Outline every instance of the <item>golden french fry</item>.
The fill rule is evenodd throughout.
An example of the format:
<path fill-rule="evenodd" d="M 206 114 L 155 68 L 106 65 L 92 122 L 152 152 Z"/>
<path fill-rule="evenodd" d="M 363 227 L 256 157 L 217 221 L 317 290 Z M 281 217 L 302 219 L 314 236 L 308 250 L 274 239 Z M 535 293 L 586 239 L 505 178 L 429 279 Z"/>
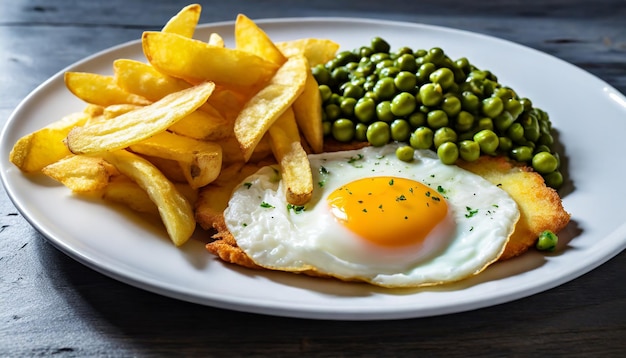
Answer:
<path fill-rule="evenodd" d="M 249 160 L 256 146 L 273 123 L 286 109 L 290 107 L 299 95 L 303 92 L 307 74 L 309 70 L 306 58 L 300 54 L 288 59 L 278 70 L 267 85 L 263 88 L 248 101 L 236 119 L 234 126 L 234 133 L 239 143 L 245 160 Z"/>
<path fill-rule="evenodd" d="M 138 184 L 123 175 L 112 177 L 108 184 L 103 190 L 102 196 L 104 200 L 123 205 L 137 212 L 150 214 L 158 217 L 159 213 L 158 209 L 155 203 L 151 200 L 146 191 L 141 188 Z"/>
<path fill-rule="evenodd" d="M 292 106 L 295 114 L 295 118 L 300 129 L 309 146 L 314 153 L 321 153 L 323 150 L 323 144 L 324 138 L 322 120 L 322 101 L 318 84 L 311 71 L 308 71 L 303 93 L 296 99 Z"/>
<path fill-rule="evenodd" d="M 177 14 L 170 19 L 162 29 L 161 32 L 173 33 L 190 38 L 193 36 L 201 14 L 201 5 L 197 4 L 192 4 L 182 8 Z"/>
<path fill-rule="evenodd" d="M 20 138 L 14 145 L 9 155 L 10 161 L 21 170 L 25 172 L 35 172 L 39 171 L 44 167 L 61 159 L 71 154 L 63 141 L 73 127 L 83 125 L 91 117 L 86 113 L 77 112 L 69 115 L 40 129 L 30 133 Z"/>
<path fill-rule="evenodd" d="M 146 159 L 152 164 L 160 170 L 167 178 L 175 184 L 183 184 L 188 185 L 187 180 L 180 165 L 178 161 L 169 159 L 141 154 L 142 157 Z"/>
<path fill-rule="evenodd" d="M 168 128 L 168 130 L 177 134 L 200 140 L 211 141 L 221 140 L 233 135 L 233 121 L 225 119 L 218 113 L 214 114 L 210 114 L 205 111 L 198 110 L 191 113 Z"/>
<path fill-rule="evenodd" d="M 217 33 L 211 33 L 209 37 L 208 44 L 212 46 L 221 47 L 225 47 L 225 43 L 222 37 Z"/>
<path fill-rule="evenodd" d="M 254 86 L 264 83 L 276 72 L 278 65 L 262 59 L 258 56 L 240 50 L 213 46 L 201 41 L 187 38 L 174 34 L 148 31 L 143 33 L 142 44 L 144 53 L 149 62 L 160 71 L 174 77 L 183 79 L 191 83 L 200 83 L 206 81 L 212 81 L 221 85 L 230 85 L 238 87 Z"/>
<path fill-rule="evenodd" d="M 99 74 L 82 72 L 67 72 L 63 75 L 66 86 L 75 96 L 88 103 L 104 106 L 104 107 L 115 104 L 124 104 L 147 105 L 151 103 L 148 99 L 125 90 L 118 86 L 114 77 Z"/>
<path fill-rule="evenodd" d="M 306 38 L 288 41 L 278 42 L 277 41 L 276 46 L 287 58 L 299 54 L 303 54 L 309 61 L 310 66 L 313 67 L 319 64 L 324 64 L 334 58 L 339 47 L 339 44 L 329 39 Z"/>
<path fill-rule="evenodd" d="M 152 104 L 108 120 L 95 123 L 85 126 L 73 128 L 67 135 L 66 143 L 71 152 L 78 154 L 90 154 L 121 149 L 141 141 L 165 130 L 179 120 L 190 114 L 203 104 L 211 94 L 215 86 L 212 82 L 207 82 L 188 89 L 171 94 Z"/>
<path fill-rule="evenodd" d="M 102 113 L 102 117 L 105 119 L 111 119 L 123 114 L 130 112 L 137 109 L 141 108 L 143 106 L 139 106 L 130 104 L 116 104 L 105 107 Z"/>
<path fill-rule="evenodd" d="M 222 149 L 218 144 L 210 142 L 197 140 L 165 131 L 130 146 L 130 149 L 134 152 L 154 157 L 158 157 L 177 161 L 183 170 L 183 173 L 190 186 L 195 189 L 208 184 L 217 178 L 221 169 L 222 161 Z"/>
<path fill-rule="evenodd" d="M 307 203 L 312 196 L 313 188 L 313 182 L 310 164 L 306 153 L 301 145 L 297 124 L 292 110 L 288 109 L 276 120 L 269 130 L 272 150 L 277 161 L 280 165 L 282 179 L 285 184 L 287 201 L 293 205 L 303 205 Z"/>
<path fill-rule="evenodd" d="M 151 101 L 157 101 L 169 94 L 191 87 L 192 86 L 183 80 L 169 76 L 160 72 L 149 64 L 131 59 L 118 59 L 113 62 L 114 75 L 117 85 L 127 91 L 146 98 Z"/>
<path fill-rule="evenodd" d="M 85 113 L 92 117 L 100 116 L 104 113 L 104 109 L 105 107 L 99 105 L 93 104 L 87 104 L 83 111 Z"/>
<path fill-rule="evenodd" d="M 123 174 L 127 176 L 138 184 L 142 189 L 146 191 L 151 200 L 155 203 L 159 211 L 160 216 L 172 241 L 176 246 L 180 246 L 189 240 L 196 227 L 196 222 L 194 217 L 193 208 L 187 198 L 180 193 L 171 181 L 170 181 L 153 165 L 148 161 L 135 154 L 129 152 L 125 150 L 117 150 L 119 151 L 106 152 L 102 154 L 104 159 L 113 165 Z"/>
<path fill-rule="evenodd" d="M 236 48 L 256 55 L 268 61 L 281 66 L 286 60 L 285 56 L 281 52 L 274 44 L 265 32 L 260 28 L 249 18 L 241 13 L 237 15 L 235 25 L 235 40 Z"/>
<path fill-rule="evenodd" d="M 107 185 L 111 176 L 117 173 L 114 167 L 101 158 L 97 157 L 77 155 L 71 155 L 42 168 L 42 173 L 55 180 L 61 183 L 74 192 L 78 193 L 93 192 L 104 189 Z"/>

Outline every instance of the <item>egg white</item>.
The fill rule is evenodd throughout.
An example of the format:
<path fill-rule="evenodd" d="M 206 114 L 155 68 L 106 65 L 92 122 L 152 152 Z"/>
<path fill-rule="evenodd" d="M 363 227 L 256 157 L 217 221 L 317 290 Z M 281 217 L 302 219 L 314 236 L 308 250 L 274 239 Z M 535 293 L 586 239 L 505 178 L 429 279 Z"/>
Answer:
<path fill-rule="evenodd" d="M 453 165 L 442 164 L 434 152 L 427 150 L 416 150 L 413 162 L 401 162 L 395 155 L 396 144 L 380 147 L 367 147 L 359 150 L 309 155 L 315 186 L 312 199 L 304 208 L 295 208 L 287 204 L 278 166 L 265 167 L 243 181 L 234 191 L 224 215 L 226 224 L 241 249 L 258 265 L 266 268 L 287 271 L 311 271 L 345 280 L 359 280 L 386 287 L 415 287 L 456 281 L 478 273 L 499 258 L 519 218 L 519 212 L 516 204 L 507 193 L 481 177 Z M 447 200 L 449 211 L 447 219 L 431 233 L 422 244 L 399 248 L 383 248 L 360 238 L 334 219 L 326 202 L 326 197 L 336 189 L 352 181 L 367 176 L 391 176 L 408 178 L 424 184 L 441 193 Z"/>

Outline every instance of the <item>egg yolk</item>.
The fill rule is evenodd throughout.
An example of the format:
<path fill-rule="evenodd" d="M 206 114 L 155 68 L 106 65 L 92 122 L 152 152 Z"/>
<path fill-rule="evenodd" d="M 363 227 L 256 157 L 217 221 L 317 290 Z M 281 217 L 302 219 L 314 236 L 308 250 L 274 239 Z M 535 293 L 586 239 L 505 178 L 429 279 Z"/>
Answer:
<path fill-rule="evenodd" d="M 381 246 L 396 247 L 418 244 L 425 240 L 429 232 L 447 216 L 448 207 L 443 197 L 436 191 L 423 184 L 410 179 L 384 176 L 382 177 L 372 177 L 355 180 L 333 191 L 327 198 L 331 211 L 336 220 L 341 223 L 351 231 L 368 241 Z"/>

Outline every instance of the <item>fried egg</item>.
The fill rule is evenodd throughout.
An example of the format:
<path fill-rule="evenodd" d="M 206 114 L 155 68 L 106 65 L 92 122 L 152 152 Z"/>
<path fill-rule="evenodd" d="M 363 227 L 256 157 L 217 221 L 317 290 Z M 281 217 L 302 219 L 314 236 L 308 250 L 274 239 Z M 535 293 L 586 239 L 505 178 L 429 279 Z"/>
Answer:
<path fill-rule="evenodd" d="M 309 155 L 315 185 L 312 199 L 304 206 L 294 206 L 287 203 L 278 165 L 265 167 L 246 179 L 235 189 L 224 213 L 225 222 L 240 248 L 258 265 L 268 269 L 296 272 L 310 272 L 349 281 L 363 281 L 383 287 L 415 287 L 453 282 L 477 274 L 496 261 L 503 251 L 520 215 L 515 201 L 504 191 L 481 177 L 455 166 L 442 164 L 433 151 L 417 149 L 411 162 L 400 161 L 395 155 L 396 145 L 368 147 L 357 150 Z"/>

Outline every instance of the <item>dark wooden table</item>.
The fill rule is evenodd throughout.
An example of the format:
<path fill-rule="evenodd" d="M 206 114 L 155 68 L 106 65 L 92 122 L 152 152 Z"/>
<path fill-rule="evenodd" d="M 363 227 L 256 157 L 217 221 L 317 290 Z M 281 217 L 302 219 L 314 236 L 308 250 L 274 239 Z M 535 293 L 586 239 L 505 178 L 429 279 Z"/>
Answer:
<path fill-rule="evenodd" d="M 626 352 L 626 253 L 621 253 L 593 271 L 551 290 L 505 304 L 457 314 L 407 320 L 356 322 L 294 319 L 230 311 L 174 300 L 121 283 L 85 267 L 54 248 L 21 216 L 5 194 L 0 197 L 0 356 L 109 356 L 113 357 L 142 356 L 406 356 L 421 353 L 427 356 L 568 356 L 594 357 L 623 356 Z M 233 20 L 239 11 L 254 19 L 265 18 L 311 16 L 346 16 L 390 19 L 446 26 L 501 37 L 548 53 L 587 70 L 626 94 L 626 2 L 605 0 L 509 1 L 505 2 L 444 0 L 432 1 L 361 0 L 357 2 L 319 1 L 236 1 L 204 1 L 201 23 Z M 139 38 L 143 30 L 159 28 L 187 2 L 143 0 L 73 1 L 47 0 L 5 0 L 0 2 L 0 118 L 4 122 L 24 97 L 43 81 L 77 60 L 114 45 Z"/>

